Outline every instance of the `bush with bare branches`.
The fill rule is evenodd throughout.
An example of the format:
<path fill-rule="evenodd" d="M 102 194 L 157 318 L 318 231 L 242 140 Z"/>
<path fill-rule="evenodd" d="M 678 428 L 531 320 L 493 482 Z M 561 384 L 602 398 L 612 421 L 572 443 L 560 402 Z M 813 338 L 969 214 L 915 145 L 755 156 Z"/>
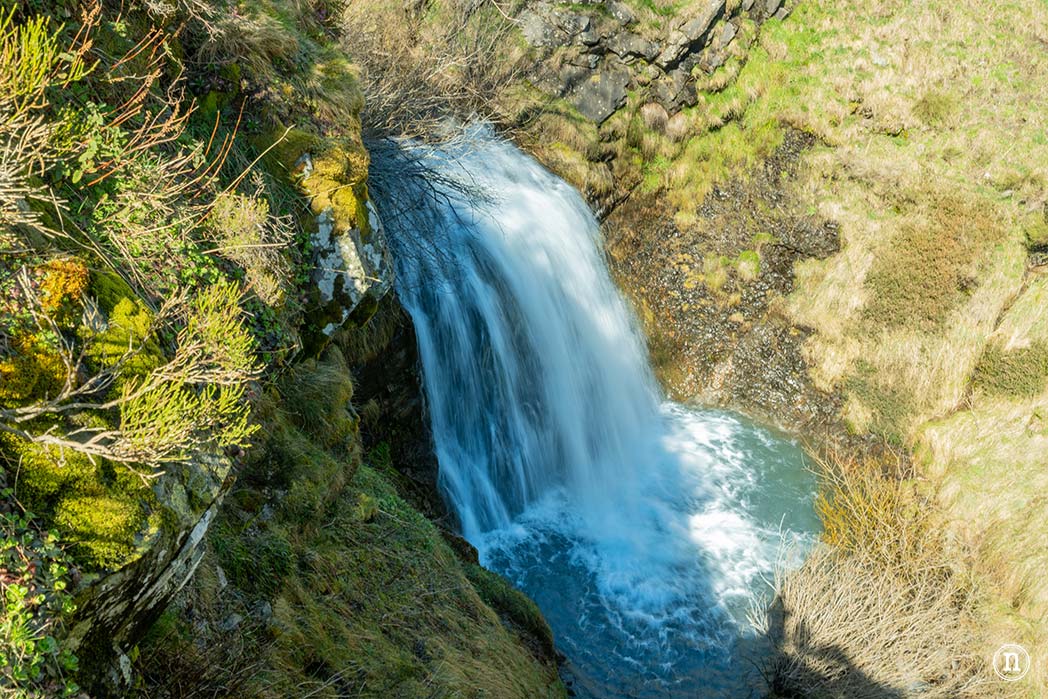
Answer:
<path fill-rule="evenodd" d="M 429 139 L 443 132 L 442 122 L 449 118 L 498 120 L 498 110 L 495 101 L 501 91 L 522 73 L 524 52 L 513 38 L 514 25 L 512 17 L 522 3 L 476 2 L 472 0 L 447 0 L 431 4 L 406 4 L 371 2 L 349 3 L 342 16 L 344 45 L 360 66 L 365 97 L 364 125 L 369 131 Z"/>

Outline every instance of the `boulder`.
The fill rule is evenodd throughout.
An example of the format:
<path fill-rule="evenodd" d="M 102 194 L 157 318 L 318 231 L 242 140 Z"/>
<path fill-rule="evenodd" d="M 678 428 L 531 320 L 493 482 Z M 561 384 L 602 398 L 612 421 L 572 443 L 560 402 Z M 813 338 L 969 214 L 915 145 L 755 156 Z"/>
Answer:
<path fill-rule="evenodd" d="M 71 650 L 81 655 L 81 677 L 91 678 L 90 692 L 102 696 L 124 696 L 130 679 L 125 651 L 139 641 L 147 629 L 194 573 L 204 553 L 204 538 L 233 479 L 232 462 L 224 456 L 214 455 L 170 468 L 153 486 L 158 505 L 157 528 L 149 534 L 148 544 L 139 558 L 117 570 L 86 575 L 75 592 L 77 610 L 64 644 Z M 78 653 L 79 649 L 90 649 L 88 654 Z"/>
<path fill-rule="evenodd" d="M 715 48 L 720 49 L 724 48 L 734 39 L 738 32 L 737 26 L 733 22 L 728 22 L 723 25 L 721 30 L 718 34 L 715 40 Z"/>
<path fill-rule="evenodd" d="M 668 70 L 676 66 L 685 55 L 696 51 L 700 48 L 714 22 L 722 16 L 725 10 L 725 0 L 706 0 L 698 5 L 698 10 L 688 18 L 682 21 L 669 32 L 663 44 L 662 50 L 655 59 L 655 63 L 664 69 Z"/>
<path fill-rule="evenodd" d="M 624 104 L 627 97 L 626 88 L 630 81 L 630 72 L 620 67 L 606 66 L 601 70 L 594 74 L 577 88 L 571 98 L 572 102 L 582 115 L 598 124 L 602 123 Z"/>
<path fill-rule="evenodd" d="M 620 31 L 606 40 L 605 45 L 608 51 L 615 54 L 628 63 L 641 58 L 651 62 L 659 53 L 659 47 L 654 43 L 638 35 L 628 31 Z"/>
<path fill-rule="evenodd" d="M 671 114 L 675 113 L 685 106 L 694 106 L 697 102 L 697 96 L 693 81 L 689 71 L 678 68 L 669 72 L 661 79 L 653 84 L 653 92 L 659 103 Z"/>
<path fill-rule="evenodd" d="M 323 336 L 330 337 L 368 297 L 375 305 L 392 285 L 392 267 L 381 222 L 374 205 L 369 199 L 365 204 L 367 215 L 367 225 L 340 231 L 336 229 L 334 215 L 330 208 L 323 210 L 316 218 L 317 229 L 310 237 L 314 253 L 312 278 L 319 295 L 319 304 L 325 311 L 326 324 L 320 329 Z"/>
<path fill-rule="evenodd" d="M 623 3 L 616 0 L 611 0 L 605 4 L 605 6 L 610 15 L 617 20 L 623 25 L 629 25 L 636 22 L 636 17 L 631 9 Z"/>

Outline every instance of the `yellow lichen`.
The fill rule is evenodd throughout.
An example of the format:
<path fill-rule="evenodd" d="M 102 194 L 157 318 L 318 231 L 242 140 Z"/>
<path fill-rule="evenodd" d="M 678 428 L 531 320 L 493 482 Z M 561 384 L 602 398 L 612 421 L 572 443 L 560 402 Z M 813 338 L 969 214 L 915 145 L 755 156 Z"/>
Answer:
<path fill-rule="evenodd" d="M 40 300 L 43 312 L 53 315 L 69 310 L 69 306 L 78 304 L 88 286 L 89 272 L 85 265 L 76 259 L 67 258 L 49 261 L 40 268 L 42 275 L 40 282 Z"/>

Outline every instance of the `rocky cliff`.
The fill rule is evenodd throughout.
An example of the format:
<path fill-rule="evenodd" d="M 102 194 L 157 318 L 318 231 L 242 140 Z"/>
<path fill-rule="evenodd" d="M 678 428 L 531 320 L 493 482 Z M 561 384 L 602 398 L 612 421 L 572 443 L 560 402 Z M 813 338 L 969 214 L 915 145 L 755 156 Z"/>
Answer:
<path fill-rule="evenodd" d="M 731 60 L 744 60 L 761 22 L 768 18 L 784 19 L 789 13 L 781 0 L 730 2 L 726 0 L 687 3 L 677 10 L 656 12 L 653 19 L 623 2 L 613 1 L 569 5 L 549 2 L 530 3 L 516 19 L 525 40 L 538 51 L 541 62 L 534 75 L 538 86 L 571 102 L 583 116 L 600 125 L 626 104 L 628 93 L 644 90 L 671 116 L 697 103 L 696 84 L 702 81 L 698 74 L 710 75 Z"/>

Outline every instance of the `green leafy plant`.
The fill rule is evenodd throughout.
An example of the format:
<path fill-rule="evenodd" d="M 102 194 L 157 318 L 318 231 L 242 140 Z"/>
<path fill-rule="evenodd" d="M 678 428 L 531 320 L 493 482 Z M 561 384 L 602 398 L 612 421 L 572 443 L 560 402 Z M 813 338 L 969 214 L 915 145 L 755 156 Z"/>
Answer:
<path fill-rule="evenodd" d="M 34 525 L 31 514 L 0 511 L 0 590 L 4 607 L 0 613 L 0 696 L 21 699 L 38 699 L 75 696 L 80 689 L 71 678 L 79 666 L 76 656 L 55 639 L 61 635 L 63 617 L 76 609 L 68 589 L 70 568 L 54 532 L 44 532 Z M 12 492 L 8 489 L 3 491 L 3 497 L 10 498 Z"/>

